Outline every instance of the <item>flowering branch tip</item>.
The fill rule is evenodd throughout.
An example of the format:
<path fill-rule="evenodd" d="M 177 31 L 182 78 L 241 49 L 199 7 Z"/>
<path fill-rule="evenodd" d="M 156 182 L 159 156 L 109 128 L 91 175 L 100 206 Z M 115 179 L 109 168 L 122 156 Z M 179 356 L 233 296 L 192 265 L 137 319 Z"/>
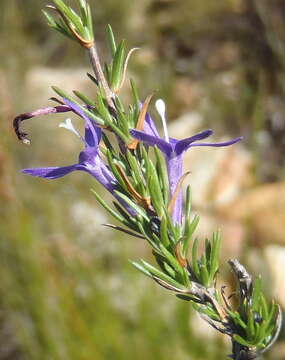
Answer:
<path fill-rule="evenodd" d="M 229 336 L 232 343 L 232 359 L 237 360 L 253 360 L 270 347 L 275 341 L 280 331 L 282 319 L 280 307 L 273 302 L 268 302 L 263 293 L 260 279 L 255 279 L 238 260 L 233 259 L 228 262 L 236 277 L 237 287 L 233 294 L 227 297 L 224 288 L 216 285 L 220 267 L 220 253 L 221 235 L 217 230 L 211 237 L 205 239 L 203 252 L 199 246 L 199 239 L 194 236 L 199 220 L 199 215 L 192 216 L 192 187 L 187 187 L 185 205 L 182 184 L 190 172 L 183 168 L 184 157 L 187 151 L 196 147 L 230 147 L 243 139 L 239 137 L 221 142 L 205 142 L 214 133 L 210 128 L 182 139 L 173 138 L 168 135 L 166 106 L 162 98 L 155 101 L 155 107 L 163 125 L 163 136 L 160 135 L 150 114 L 149 109 L 153 94 L 149 95 L 142 104 L 135 83 L 131 80 L 132 96 L 133 102 L 127 105 L 118 95 L 125 82 L 128 63 L 131 56 L 138 48 L 134 48 L 127 53 L 124 39 L 117 46 L 112 28 L 108 25 L 108 36 L 112 60 L 102 68 L 93 31 L 93 24 L 89 4 L 84 0 L 78 0 L 79 14 L 67 5 L 64 0 L 53 0 L 55 5 L 46 5 L 59 16 L 59 21 L 54 19 L 48 12 L 44 12 L 50 26 L 80 44 L 87 49 L 94 75 L 88 74 L 97 91 L 95 98 L 91 98 L 77 91 L 73 92 L 80 102 L 61 89 L 53 87 L 59 98 L 54 97 L 50 99 L 56 102 L 56 106 L 44 108 L 18 115 L 13 121 L 14 131 L 19 140 L 26 144 L 31 144 L 26 134 L 21 128 L 22 122 L 37 116 L 60 113 L 71 112 L 80 118 L 84 126 L 84 134 L 79 133 L 69 118 L 59 124 L 59 128 L 64 128 L 75 134 L 82 141 L 82 147 L 72 165 L 22 169 L 25 174 L 50 180 L 61 178 L 76 171 L 87 173 L 112 195 L 114 208 L 110 205 L 93 190 L 95 198 L 122 226 L 110 224 L 102 224 L 104 226 L 146 241 L 151 248 L 156 262 L 156 266 L 145 261 L 133 262 L 135 267 L 167 290 L 173 291 L 178 298 L 191 302 L 193 306 L 210 325 L 218 331 Z M 64 153 L 59 157 L 64 159 Z"/>

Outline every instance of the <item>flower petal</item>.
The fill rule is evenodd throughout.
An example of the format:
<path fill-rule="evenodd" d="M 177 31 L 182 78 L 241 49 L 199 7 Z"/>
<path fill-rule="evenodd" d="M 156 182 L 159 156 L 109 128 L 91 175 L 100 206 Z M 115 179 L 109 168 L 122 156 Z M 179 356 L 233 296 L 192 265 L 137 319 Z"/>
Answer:
<path fill-rule="evenodd" d="M 144 126 L 144 132 L 148 134 L 156 137 L 160 137 L 154 122 L 153 121 L 149 113 L 147 112 L 146 114 Z"/>
<path fill-rule="evenodd" d="M 91 127 L 93 127 L 93 129 L 91 129 L 88 123 L 85 127 L 85 141 L 87 146 L 97 148 L 100 142 L 101 138 L 102 131 L 100 130 L 102 129 L 97 126 L 96 127 L 91 119 L 92 122 Z M 93 135 L 96 134 L 95 136 Z"/>
<path fill-rule="evenodd" d="M 234 144 L 242 140 L 243 138 L 244 137 L 239 137 L 237 138 L 236 138 L 226 142 L 216 143 L 197 143 L 189 145 L 192 147 L 197 146 L 205 146 L 216 147 L 220 147 L 229 146 Z"/>
<path fill-rule="evenodd" d="M 174 195 L 180 180 L 183 174 L 182 175 L 183 169 L 183 155 L 180 155 L 167 159 L 167 165 L 169 184 L 170 189 L 170 193 L 171 199 Z M 183 205 L 182 191 L 180 190 L 177 198 L 175 204 L 174 208 L 172 212 L 172 218 L 175 223 L 177 223 L 181 224 L 182 220 L 182 203 Z"/>
<path fill-rule="evenodd" d="M 137 139 L 144 142 L 146 144 L 151 146 L 155 146 L 156 145 L 162 152 L 168 156 L 170 156 L 173 150 L 171 145 L 167 142 L 161 138 L 146 134 L 146 133 L 136 130 L 135 131 L 134 129 L 130 131 L 131 135 Z"/>
<path fill-rule="evenodd" d="M 57 167 L 37 168 L 29 168 L 21 170 L 24 173 L 33 176 L 49 179 L 54 179 L 62 177 L 77 169 L 77 164 L 74 165 L 62 167 Z"/>
<path fill-rule="evenodd" d="M 192 145 L 190 145 L 194 142 L 198 140 L 201 140 L 206 138 L 213 134 L 213 131 L 209 129 L 201 132 L 191 137 L 183 139 L 177 142 L 175 146 L 175 151 L 177 155 L 183 154 L 181 153 L 185 151 Z"/>

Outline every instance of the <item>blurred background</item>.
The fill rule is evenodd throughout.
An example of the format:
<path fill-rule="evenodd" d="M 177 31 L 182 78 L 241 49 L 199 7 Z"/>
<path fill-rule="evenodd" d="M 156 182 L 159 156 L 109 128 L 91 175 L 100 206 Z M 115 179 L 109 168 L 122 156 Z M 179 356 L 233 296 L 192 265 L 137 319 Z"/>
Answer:
<path fill-rule="evenodd" d="M 76 173 L 55 181 L 46 181 L 21 174 L 20 169 L 25 167 L 66 165 L 74 163 L 81 145 L 77 139 L 57 125 L 67 116 L 52 116 L 36 118 L 23 124 L 33 141 L 30 147 L 17 142 L 11 126 L 13 118 L 18 114 L 52 104 L 48 100 L 53 94 L 50 85 L 57 85 L 67 91 L 80 90 L 92 96 L 95 90 L 85 74 L 90 69 L 86 55 L 80 47 L 48 28 L 40 10 L 47 4 L 45 0 L 0 0 L 0 11 L 0 168 L 0 360 L 96 360 L 107 359 L 168 360 L 224 359 L 230 351 L 228 340 L 211 329 L 192 312 L 188 303 L 179 300 L 132 268 L 128 260 L 151 259 L 151 253 L 143 241 L 119 235 L 100 225 L 111 221 L 90 194 L 90 188 L 98 185 L 85 173 Z M 284 275 L 285 253 L 285 165 L 284 161 L 285 139 L 285 9 L 284 0 L 120 0 L 90 1 L 95 14 L 95 32 L 102 59 L 109 59 L 106 43 L 106 24 L 111 23 L 118 39 L 126 38 L 130 47 L 141 47 L 132 57 L 128 75 L 137 81 L 143 99 L 152 92 L 166 100 L 171 135 L 180 138 L 211 126 L 215 131 L 215 141 L 243 135 L 245 140 L 239 145 L 225 149 L 194 149 L 187 153 L 186 169 L 190 170 L 195 212 L 201 214 L 200 237 L 210 236 L 213 230 L 221 228 L 223 235 L 221 280 L 229 284 L 234 281 L 225 260 L 237 256 L 255 275 L 262 274 L 268 297 L 274 297 L 285 310 L 285 284 Z M 264 358 L 278 360 L 285 359 L 285 334 L 284 329 L 278 342 Z M 124 96 L 128 101 L 129 87 L 126 83 Z M 82 125 L 78 119 L 73 119 L 78 126 Z M 152 108 L 152 116 L 158 119 Z"/>

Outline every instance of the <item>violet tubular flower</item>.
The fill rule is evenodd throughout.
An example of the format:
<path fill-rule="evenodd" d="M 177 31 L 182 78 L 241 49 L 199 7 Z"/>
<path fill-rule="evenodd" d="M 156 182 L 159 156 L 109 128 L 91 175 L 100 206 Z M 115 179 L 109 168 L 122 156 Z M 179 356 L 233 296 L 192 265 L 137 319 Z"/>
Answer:
<path fill-rule="evenodd" d="M 170 196 L 172 197 L 183 174 L 183 156 L 188 149 L 199 146 L 220 147 L 230 146 L 240 141 L 242 137 L 235 138 L 229 141 L 217 143 L 202 143 L 198 141 L 208 138 L 214 132 L 210 129 L 201 132 L 193 136 L 180 140 L 168 137 L 165 119 L 165 106 L 163 100 L 157 100 L 156 105 L 157 109 L 162 119 L 165 133 L 165 140 L 158 135 L 153 135 L 148 132 L 144 132 L 133 129 L 130 132 L 133 137 L 147 145 L 152 146 L 156 146 L 161 150 L 165 157 L 167 166 L 170 190 Z M 183 204 L 182 191 L 180 191 L 172 211 L 172 217 L 174 222 L 180 224 L 182 223 L 182 213 L 183 215 L 182 206 Z"/>
<path fill-rule="evenodd" d="M 91 175 L 110 192 L 115 196 L 114 190 L 116 189 L 117 182 L 113 175 L 99 155 L 99 145 L 101 138 L 101 130 L 77 105 L 66 99 L 63 100 L 68 106 L 71 109 L 85 120 L 85 135 L 83 139 L 73 126 L 69 119 L 64 123 L 59 126 L 64 127 L 73 132 L 84 142 L 85 146 L 84 150 L 80 152 L 78 163 L 69 166 L 57 167 L 31 168 L 23 169 L 22 172 L 30 175 L 47 179 L 54 179 L 62 177 L 76 170 L 88 172 Z"/>

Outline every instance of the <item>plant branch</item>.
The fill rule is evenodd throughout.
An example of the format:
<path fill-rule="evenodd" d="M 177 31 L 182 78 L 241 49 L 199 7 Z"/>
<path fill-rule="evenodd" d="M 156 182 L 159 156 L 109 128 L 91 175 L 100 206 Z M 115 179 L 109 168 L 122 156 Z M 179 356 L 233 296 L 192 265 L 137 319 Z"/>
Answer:
<path fill-rule="evenodd" d="M 95 43 L 93 43 L 92 47 L 87 48 L 89 55 L 90 61 L 96 78 L 100 85 L 102 85 L 104 92 L 105 92 L 106 100 L 108 104 L 111 109 L 115 110 L 115 107 L 113 102 L 114 96 L 107 82 L 105 77 L 101 66 L 100 61 Z"/>

